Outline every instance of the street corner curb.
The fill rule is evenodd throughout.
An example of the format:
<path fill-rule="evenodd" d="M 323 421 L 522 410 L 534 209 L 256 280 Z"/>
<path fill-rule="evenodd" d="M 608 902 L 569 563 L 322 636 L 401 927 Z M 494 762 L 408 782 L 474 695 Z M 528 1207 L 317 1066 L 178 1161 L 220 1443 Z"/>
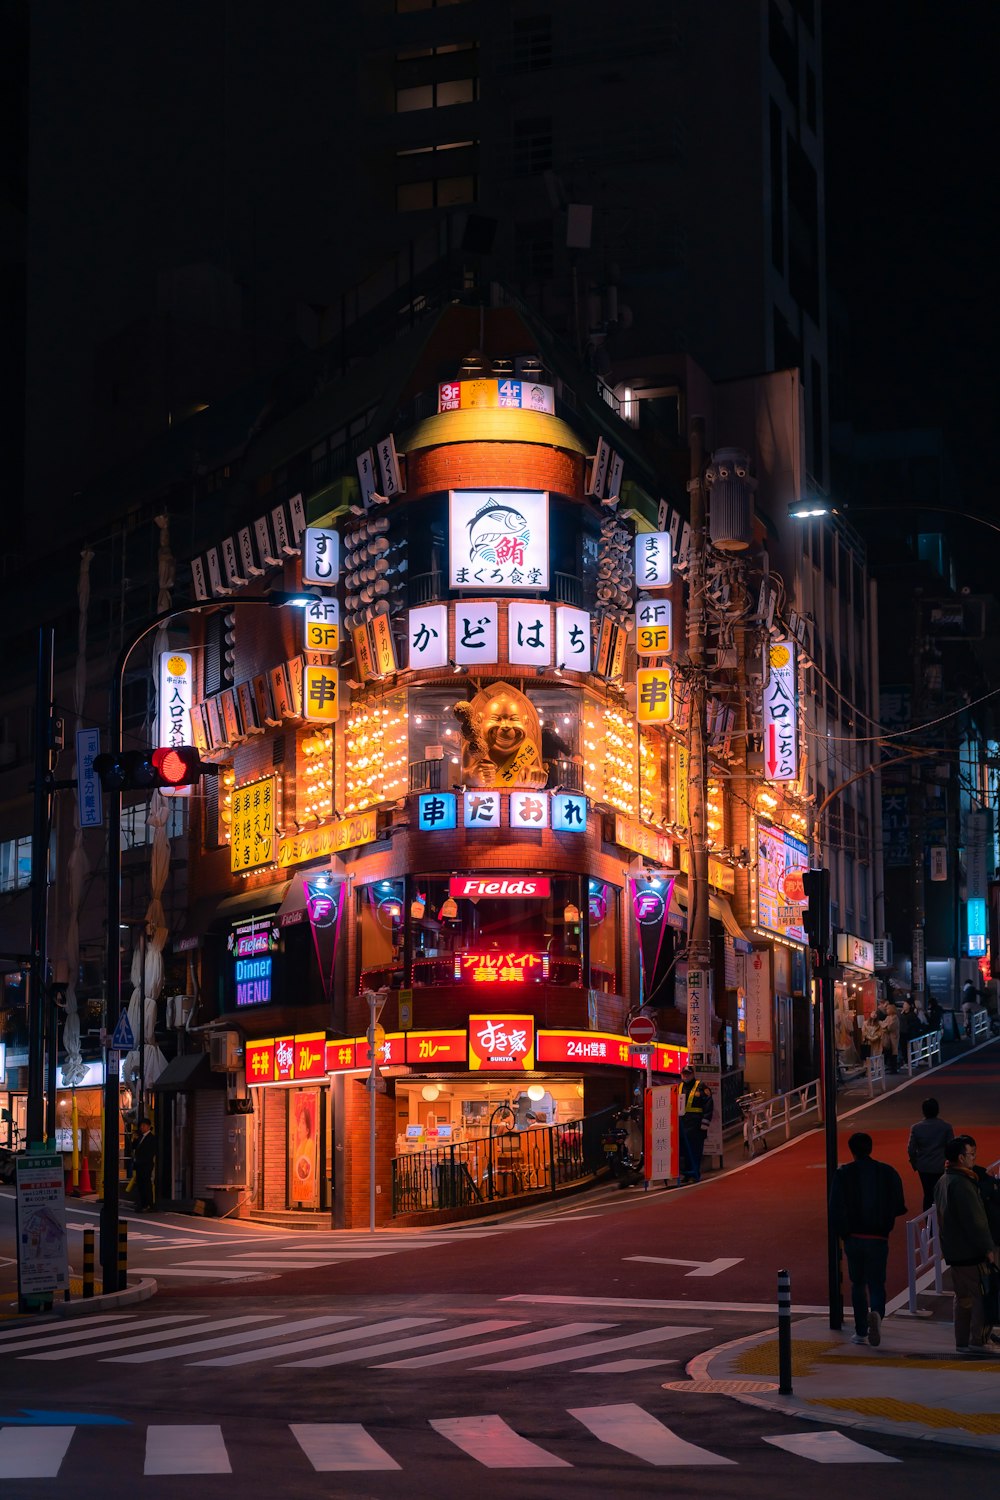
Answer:
<path fill-rule="evenodd" d="M 70 1319 L 140 1303 L 150 1299 L 157 1293 L 158 1285 L 154 1278 L 142 1278 L 127 1285 L 125 1289 L 115 1293 L 103 1294 L 85 1299 L 79 1298 L 69 1302 L 54 1304 L 52 1311 L 59 1318 Z"/>

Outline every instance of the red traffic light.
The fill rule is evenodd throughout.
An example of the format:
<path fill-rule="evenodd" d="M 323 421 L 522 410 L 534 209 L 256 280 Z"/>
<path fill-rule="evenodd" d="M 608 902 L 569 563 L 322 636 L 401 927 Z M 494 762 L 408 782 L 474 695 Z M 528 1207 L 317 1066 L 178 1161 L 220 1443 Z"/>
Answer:
<path fill-rule="evenodd" d="M 200 779 L 203 773 L 199 752 L 196 748 L 190 746 L 159 747 L 153 750 L 151 759 L 158 777 L 158 784 L 163 787 L 178 787 L 196 784 Z"/>

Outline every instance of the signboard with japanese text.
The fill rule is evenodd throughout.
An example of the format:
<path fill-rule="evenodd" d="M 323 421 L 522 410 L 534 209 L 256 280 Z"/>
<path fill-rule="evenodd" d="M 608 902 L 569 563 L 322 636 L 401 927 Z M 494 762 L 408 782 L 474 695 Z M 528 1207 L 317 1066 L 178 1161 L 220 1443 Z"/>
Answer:
<path fill-rule="evenodd" d="M 190 713 L 193 701 L 193 670 L 191 653 L 184 651 L 166 651 L 160 653 L 158 661 L 158 685 L 156 745 L 161 748 L 172 748 L 191 744 Z"/>
<path fill-rule="evenodd" d="M 335 824 L 333 830 L 333 852 L 337 853 L 375 841 L 378 835 L 378 825 L 377 814 L 373 809 L 365 812 L 344 817 L 341 821 Z"/>
<path fill-rule="evenodd" d="M 271 668 L 268 674 L 272 700 L 274 707 L 274 715 L 279 721 L 292 715 L 291 695 L 286 664 L 282 663 Z"/>
<path fill-rule="evenodd" d="M 457 825 L 457 816 L 456 797 L 454 793 L 427 793 L 418 795 L 418 828 L 422 831 L 438 831 L 455 829 Z"/>
<path fill-rule="evenodd" d="M 628 638 L 624 629 L 616 626 L 614 632 L 611 652 L 607 675 L 610 680 L 620 679 L 624 671 Z"/>
<path fill-rule="evenodd" d="M 245 1061 L 247 1085 L 252 1086 L 272 1083 L 275 1077 L 274 1068 L 275 1038 L 259 1041 L 247 1041 L 245 1045 Z"/>
<path fill-rule="evenodd" d="M 69 1284 L 65 1203 L 65 1183 L 62 1156 L 57 1153 L 32 1151 L 18 1154 L 15 1158 L 16 1178 L 16 1219 L 18 1282 L 19 1293 L 24 1296 L 66 1289 Z"/>
<path fill-rule="evenodd" d="M 463 825 L 466 829 L 479 828 L 498 829 L 501 825 L 501 811 L 502 797 L 500 793 L 485 788 L 463 793 Z"/>
<path fill-rule="evenodd" d="M 511 829 L 537 829 L 547 827 L 549 820 L 549 810 L 548 799 L 544 792 L 520 792 L 510 792 L 509 803 L 509 821 Z"/>
<path fill-rule="evenodd" d="M 760 823 L 757 829 L 757 926 L 792 941 L 807 944 L 807 937 L 803 922 L 806 901 L 801 873 L 809 867 L 807 844 L 779 827 Z"/>
<path fill-rule="evenodd" d="M 589 672 L 591 668 L 591 639 L 590 616 L 585 610 L 559 604 L 556 608 L 556 666 L 580 672 Z"/>
<path fill-rule="evenodd" d="M 511 1072 L 532 1070 L 534 1066 L 534 1015 L 470 1015 L 468 1020 L 469 1052 L 468 1064 L 470 1071 L 496 1071 Z"/>
<path fill-rule="evenodd" d="M 376 674 L 385 676 L 395 673 L 397 669 L 395 650 L 388 612 L 379 612 L 374 615 L 369 623 L 373 647 L 373 656 Z"/>
<path fill-rule="evenodd" d="M 498 660 L 498 606 L 488 601 L 468 604 L 455 604 L 455 661 L 456 665 L 496 664 Z"/>
<path fill-rule="evenodd" d="M 587 800 L 585 795 L 574 793 L 552 793 L 551 798 L 551 826 L 555 832 L 585 832 L 587 828 Z"/>
<path fill-rule="evenodd" d="M 548 981 L 550 972 L 550 959 L 547 952 L 491 949 L 487 951 L 456 952 L 453 957 L 453 977 L 455 981 L 485 986 Z"/>
<path fill-rule="evenodd" d="M 449 583 L 451 588 L 521 590 L 543 590 L 549 587 L 548 492 L 519 490 L 508 491 L 454 490 L 450 492 L 449 553 Z"/>
<path fill-rule="evenodd" d="M 326 1042 L 325 1057 L 326 1073 L 333 1073 L 353 1070 L 356 1065 L 356 1041 L 352 1039 L 339 1039 Z"/>
<path fill-rule="evenodd" d="M 408 665 L 411 670 L 422 668 L 438 668 L 448 665 L 448 623 L 447 606 L 443 604 L 433 604 L 409 610 L 408 619 Z"/>
<path fill-rule="evenodd" d="M 270 681 L 267 673 L 261 673 L 254 676 L 253 681 L 253 691 L 261 724 L 274 724 L 278 722 L 272 698 Z M 209 728 L 211 735 L 211 722 Z"/>
<path fill-rule="evenodd" d="M 711 1046 L 710 1023 L 712 1008 L 712 974 L 710 970 L 689 968 L 686 978 L 687 1032 L 690 1053 L 695 1060 L 707 1056 Z"/>
<path fill-rule="evenodd" d="M 377 1028 L 375 1039 L 375 1060 L 378 1067 L 401 1065 L 405 1059 L 406 1036 L 403 1032 L 377 1034 L 381 1028 Z M 372 1058 L 370 1045 L 366 1036 L 356 1040 L 356 1066 L 361 1067 L 370 1067 Z"/>
<path fill-rule="evenodd" d="M 679 827 L 685 829 L 689 826 L 690 815 L 689 804 L 689 753 L 687 747 L 678 743 L 676 749 L 675 808 L 675 816 L 674 820 Z"/>
<path fill-rule="evenodd" d="M 339 694 L 339 674 L 336 667 L 322 666 L 305 666 L 303 692 L 304 696 L 303 715 L 308 722 L 334 723 L 340 712 Z"/>
<path fill-rule="evenodd" d="M 638 722 L 644 724 L 668 724 L 672 717 L 672 674 L 668 667 L 652 668 L 639 668 L 636 673 L 637 695 L 636 717 Z"/>
<path fill-rule="evenodd" d="M 672 603 L 666 599 L 653 600 L 643 599 L 635 605 L 636 639 L 636 651 L 638 655 L 666 655 L 672 651 Z"/>
<path fill-rule="evenodd" d="M 406 1062 L 412 1064 L 466 1063 L 468 1055 L 468 1035 L 464 1029 L 438 1032 L 409 1032 L 406 1038 L 405 1050 Z"/>
<path fill-rule="evenodd" d="M 332 587 L 338 582 L 340 570 L 340 539 L 338 533 L 331 528 L 309 527 L 305 530 L 302 567 L 302 582 Z"/>
<path fill-rule="evenodd" d="M 103 808 L 100 779 L 93 770 L 93 760 L 100 752 L 100 731 L 96 728 L 78 730 L 76 736 L 77 764 L 77 795 L 79 826 L 82 829 L 101 826 L 103 820 Z"/>
<path fill-rule="evenodd" d="M 325 1074 L 325 1055 L 326 1037 L 324 1031 L 294 1036 L 294 1077 L 296 1081 L 322 1078 Z"/>
<path fill-rule="evenodd" d="M 766 779 L 770 782 L 795 782 L 798 778 L 798 712 L 796 650 L 794 641 L 771 641 L 769 648 L 769 668 L 763 693 L 764 764 Z"/>
<path fill-rule="evenodd" d="M 303 646 L 306 651 L 324 654 L 335 654 L 340 647 L 340 613 L 338 600 L 333 597 L 312 598 L 303 610 L 304 633 Z"/>
<path fill-rule="evenodd" d="M 755 949 L 745 962 L 746 1053 L 770 1053 L 773 1049 L 773 1012 L 769 954 L 767 950 Z"/>
<path fill-rule="evenodd" d="M 548 605 L 540 603 L 518 603 L 508 605 L 508 647 L 507 654 L 509 663 L 545 667 L 552 665 L 552 642 L 551 613 Z"/>
<path fill-rule="evenodd" d="M 559 1030 L 539 1030 L 536 1037 L 536 1059 L 539 1064 L 593 1063 L 626 1067 L 630 1065 L 630 1051 L 634 1045 L 626 1035 L 587 1030 Z M 642 1049 L 644 1053 L 650 1053 L 653 1072 L 678 1073 L 687 1059 L 687 1049 L 657 1043 Z"/>
<path fill-rule="evenodd" d="M 676 1086 L 662 1085 L 644 1089 L 644 1177 L 647 1182 L 655 1180 L 662 1181 L 678 1177 L 680 1173 L 679 1158 L 678 1091 Z"/>
<path fill-rule="evenodd" d="M 394 437 L 390 434 L 376 444 L 376 456 L 381 484 L 381 493 L 389 499 L 402 492 L 402 484 Z"/>
<path fill-rule="evenodd" d="M 639 533 L 635 538 L 635 578 L 637 589 L 669 587 L 672 581 L 672 542 L 669 532 Z"/>
<path fill-rule="evenodd" d="M 537 411 L 552 415 L 555 411 L 555 395 L 553 387 L 526 380 L 484 378 L 472 380 L 444 382 L 438 386 L 438 412 L 475 409 L 515 409 Z"/>
<path fill-rule="evenodd" d="M 235 789 L 232 794 L 231 840 L 231 869 L 234 874 L 273 863 L 275 856 L 275 837 L 276 777 L 271 776 Z"/>
<path fill-rule="evenodd" d="M 872 974 L 875 968 L 875 957 L 873 943 L 849 933 L 839 931 L 836 935 L 836 955 L 838 963 Z"/>
<path fill-rule="evenodd" d="M 603 677 L 608 673 L 616 631 L 616 627 L 606 615 L 601 620 L 595 667 L 596 674 Z"/>
<path fill-rule="evenodd" d="M 369 507 L 376 489 L 375 457 L 373 449 L 369 448 L 357 455 L 356 464 L 359 482 L 361 500 L 365 510 Z"/>
<path fill-rule="evenodd" d="M 674 856 L 674 845 L 668 836 L 654 829 L 647 827 L 635 819 L 619 814 L 615 814 L 615 843 L 636 852 L 662 866 L 669 867 Z"/>
<path fill-rule="evenodd" d="M 367 625 L 363 622 L 352 628 L 352 637 L 358 674 L 362 681 L 373 678 L 376 674 L 372 644 Z"/>
<path fill-rule="evenodd" d="M 237 705 L 236 693 L 234 688 L 226 688 L 219 695 L 219 703 L 226 740 L 228 745 L 238 744 L 244 738 Z M 188 787 L 173 789 L 190 792 L 194 788 Z M 163 793 L 167 792 L 168 788 L 160 788 Z"/>

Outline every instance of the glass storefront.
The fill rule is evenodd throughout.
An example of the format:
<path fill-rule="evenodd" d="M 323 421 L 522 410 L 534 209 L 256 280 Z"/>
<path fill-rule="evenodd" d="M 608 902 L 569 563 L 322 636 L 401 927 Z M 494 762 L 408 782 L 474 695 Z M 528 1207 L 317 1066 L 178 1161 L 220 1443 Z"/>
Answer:
<path fill-rule="evenodd" d="M 501 892 L 455 896 L 454 881 L 464 878 L 438 874 L 372 882 L 355 892 L 359 957 L 359 989 L 479 984 L 499 989 L 519 983 L 544 983 L 597 989 L 619 994 L 619 891 L 605 882 L 574 875 L 524 878 L 524 872 L 490 872 L 483 882 L 503 886 L 538 885 L 538 893 Z"/>

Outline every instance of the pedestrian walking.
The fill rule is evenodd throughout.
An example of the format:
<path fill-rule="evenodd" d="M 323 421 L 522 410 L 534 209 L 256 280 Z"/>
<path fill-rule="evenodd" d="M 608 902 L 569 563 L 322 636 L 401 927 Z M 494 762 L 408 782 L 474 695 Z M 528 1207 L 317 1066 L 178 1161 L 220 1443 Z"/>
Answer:
<path fill-rule="evenodd" d="M 927 1210 L 934 1205 L 934 1189 L 945 1169 L 945 1145 L 954 1138 L 954 1130 L 950 1124 L 940 1118 L 938 1101 L 934 1098 L 926 1098 L 922 1104 L 922 1119 L 912 1126 L 908 1142 L 907 1151 L 911 1167 L 919 1176 L 923 1189 L 923 1210 Z"/>
<path fill-rule="evenodd" d="M 153 1175 L 157 1152 L 156 1138 L 153 1133 L 151 1123 L 147 1118 L 143 1118 L 139 1125 L 139 1135 L 134 1152 L 134 1164 L 136 1184 L 137 1210 L 141 1212 L 153 1212 Z"/>
<path fill-rule="evenodd" d="M 893 1167 L 872 1157 L 873 1141 L 869 1134 L 860 1131 L 850 1137 L 848 1143 L 852 1162 L 839 1167 L 834 1177 L 830 1198 L 831 1224 L 844 1244 L 851 1286 L 855 1329 L 851 1342 L 879 1346 L 886 1299 L 885 1287 L 889 1237 L 896 1219 L 906 1212 L 902 1181 Z"/>
<path fill-rule="evenodd" d="M 876 1011 L 865 1020 L 862 1037 L 870 1057 L 881 1057 L 883 1053 L 884 1042 L 883 1013 Z"/>
<path fill-rule="evenodd" d="M 714 1113 L 714 1100 L 711 1090 L 695 1077 L 694 1068 L 689 1064 L 682 1068 L 678 1102 L 679 1108 L 680 1142 L 682 1158 L 682 1183 L 696 1183 L 701 1181 L 701 1166 L 706 1136 Z"/>
<path fill-rule="evenodd" d="M 1000 1348 L 989 1343 L 983 1295 L 989 1266 L 997 1264 L 997 1250 L 992 1237 L 975 1170 L 976 1147 L 972 1137 L 962 1135 L 952 1140 L 945 1147 L 945 1171 L 935 1190 L 941 1252 L 950 1269 L 954 1299 L 954 1327 L 957 1352 L 970 1357 L 989 1357 L 1000 1355 Z"/>
<path fill-rule="evenodd" d="M 899 1012 L 895 1004 L 891 1001 L 887 1001 L 884 1008 L 883 1034 L 884 1038 L 884 1051 L 887 1073 L 897 1074 L 899 1070 L 900 1026 Z"/>

